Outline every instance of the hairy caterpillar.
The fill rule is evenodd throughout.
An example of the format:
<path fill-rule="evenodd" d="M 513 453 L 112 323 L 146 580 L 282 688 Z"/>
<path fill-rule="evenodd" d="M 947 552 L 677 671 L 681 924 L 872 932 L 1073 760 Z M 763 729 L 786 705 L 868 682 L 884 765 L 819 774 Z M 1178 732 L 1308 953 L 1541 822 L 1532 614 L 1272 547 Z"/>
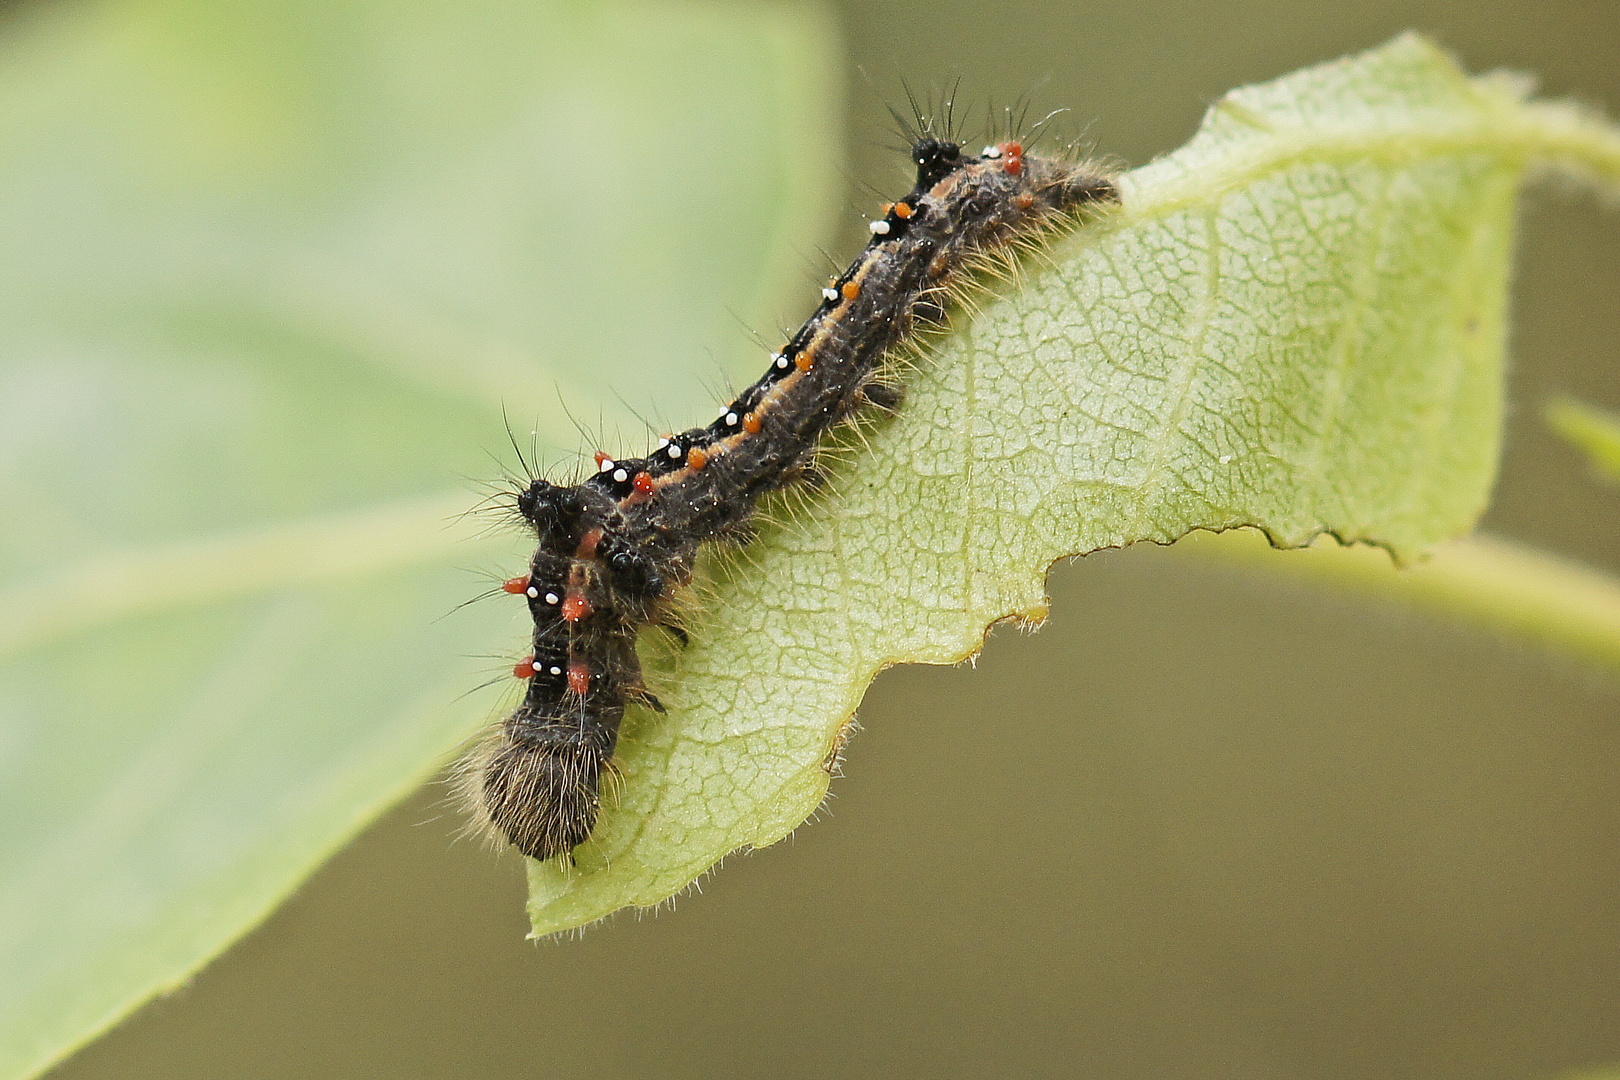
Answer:
<path fill-rule="evenodd" d="M 958 141 L 922 120 L 910 131 L 916 186 L 870 223 L 871 238 L 861 254 L 825 288 L 816 311 L 772 358 L 766 372 L 707 425 L 665 437 L 647 456 L 624 461 L 597 453 L 597 473 L 570 487 L 536 479 L 516 496 L 516 509 L 539 540 L 527 574 L 503 586 L 527 599 L 534 622 L 533 652 L 514 671 L 529 682 L 520 708 L 489 732 L 461 767 L 461 785 L 495 832 L 536 860 L 566 855 L 589 837 L 598 816 L 603 774 L 610 770 L 621 720 L 631 700 L 663 709 L 644 685 L 635 645 L 638 630 L 649 624 L 671 625 L 673 598 L 690 581 L 697 552 L 703 543 L 743 533 L 761 497 L 805 477 L 822 437 L 864 403 L 891 409 L 899 405 L 900 390 L 883 379 L 882 361 L 920 325 L 942 322 L 950 289 L 984 257 L 1039 237 L 1087 208 L 1119 197 L 1110 177 L 1084 164 L 1027 154 L 1019 141 L 999 141 L 976 156 L 964 155 Z"/>

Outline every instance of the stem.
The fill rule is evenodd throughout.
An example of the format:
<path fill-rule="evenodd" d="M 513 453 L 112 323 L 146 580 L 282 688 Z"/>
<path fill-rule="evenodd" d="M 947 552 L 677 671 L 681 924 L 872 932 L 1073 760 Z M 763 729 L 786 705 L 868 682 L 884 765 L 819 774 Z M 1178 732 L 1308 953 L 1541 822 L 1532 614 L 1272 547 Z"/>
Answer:
<path fill-rule="evenodd" d="M 1217 535 L 1195 534 L 1187 546 L 1202 554 L 1357 588 L 1361 591 L 1411 601 L 1449 615 L 1512 632 L 1610 668 L 1620 669 L 1620 580 L 1588 566 L 1499 538 L 1479 536 L 1438 549 L 1428 561 L 1407 570 L 1396 570 L 1383 550 L 1323 542 L 1303 551 L 1274 551 L 1248 530 Z"/>

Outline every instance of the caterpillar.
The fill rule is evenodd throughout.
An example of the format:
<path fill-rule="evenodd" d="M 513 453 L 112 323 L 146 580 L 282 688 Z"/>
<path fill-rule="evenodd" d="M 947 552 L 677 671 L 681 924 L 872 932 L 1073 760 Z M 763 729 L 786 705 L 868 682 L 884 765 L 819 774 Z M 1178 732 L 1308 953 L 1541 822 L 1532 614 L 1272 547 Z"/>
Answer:
<path fill-rule="evenodd" d="M 900 403 L 900 389 L 884 378 L 883 361 L 922 326 L 943 323 L 951 288 L 988 257 L 1039 237 L 1084 211 L 1119 198 L 1108 174 L 1088 164 L 1028 154 L 1019 140 L 998 141 L 976 156 L 965 154 L 957 138 L 920 119 L 909 134 L 916 185 L 870 224 L 870 239 L 859 256 L 823 289 L 820 302 L 806 322 L 774 353 L 764 374 L 742 392 L 708 425 L 664 437 L 646 457 L 618 460 L 598 452 L 594 475 L 567 487 L 537 478 L 516 494 L 516 511 L 538 542 L 526 574 L 505 583 L 505 591 L 526 597 L 533 620 L 532 651 L 514 671 L 528 682 L 519 708 L 487 733 L 460 767 L 461 788 L 489 828 L 532 859 L 566 857 L 590 836 L 598 815 L 604 777 L 610 776 L 620 722 L 630 701 L 664 711 L 643 683 L 636 636 L 647 625 L 675 626 L 672 605 L 691 578 L 700 546 L 727 538 L 743 538 L 761 497 L 813 475 L 813 459 L 824 435 L 864 404 L 893 411 Z"/>

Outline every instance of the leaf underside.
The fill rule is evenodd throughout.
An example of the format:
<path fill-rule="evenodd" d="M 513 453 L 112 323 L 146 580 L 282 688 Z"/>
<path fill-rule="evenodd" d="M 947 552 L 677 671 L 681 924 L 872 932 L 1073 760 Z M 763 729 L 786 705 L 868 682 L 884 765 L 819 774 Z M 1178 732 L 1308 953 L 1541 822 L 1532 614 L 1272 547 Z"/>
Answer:
<path fill-rule="evenodd" d="M 1376 51 L 1229 94 L 1184 149 L 1123 177 L 1121 207 L 1021 263 L 1015 280 L 988 281 L 949 334 L 922 349 L 900 417 L 862 429 L 825 495 L 784 499 L 756 544 L 712 559 L 690 648 L 658 651 L 651 678 L 671 715 L 633 715 L 622 738 L 620 797 L 574 865 L 530 864 L 531 914 L 536 934 L 581 925 L 627 904 L 654 905 L 687 885 L 730 851 L 779 841 L 818 807 L 829 785 L 828 762 L 871 677 L 896 662 L 959 662 L 979 648 L 991 623 L 1045 616 L 1044 573 L 1056 559 L 1145 540 L 1169 542 L 1195 529 L 1262 528 L 1278 546 L 1302 546 L 1321 534 L 1386 546 L 1399 561 L 1469 529 L 1483 509 L 1494 477 L 1501 420 L 1507 282 L 1525 148 L 1505 137 L 1525 103 L 1507 80 L 1471 80 L 1423 38 L 1407 35 Z"/>

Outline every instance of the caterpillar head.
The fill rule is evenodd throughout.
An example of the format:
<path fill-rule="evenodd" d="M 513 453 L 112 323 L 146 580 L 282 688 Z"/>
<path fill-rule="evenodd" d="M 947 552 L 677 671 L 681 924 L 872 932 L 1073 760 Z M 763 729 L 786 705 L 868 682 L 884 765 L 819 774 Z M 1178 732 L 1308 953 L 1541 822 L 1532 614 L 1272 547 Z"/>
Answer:
<path fill-rule="evenodd" d="M 962 165 L 961 147 L 958 143 L 925 135 L 913 142 L 912 158 L 917 167 L 917 185 L 919 189 L 931 188 Z"/>

